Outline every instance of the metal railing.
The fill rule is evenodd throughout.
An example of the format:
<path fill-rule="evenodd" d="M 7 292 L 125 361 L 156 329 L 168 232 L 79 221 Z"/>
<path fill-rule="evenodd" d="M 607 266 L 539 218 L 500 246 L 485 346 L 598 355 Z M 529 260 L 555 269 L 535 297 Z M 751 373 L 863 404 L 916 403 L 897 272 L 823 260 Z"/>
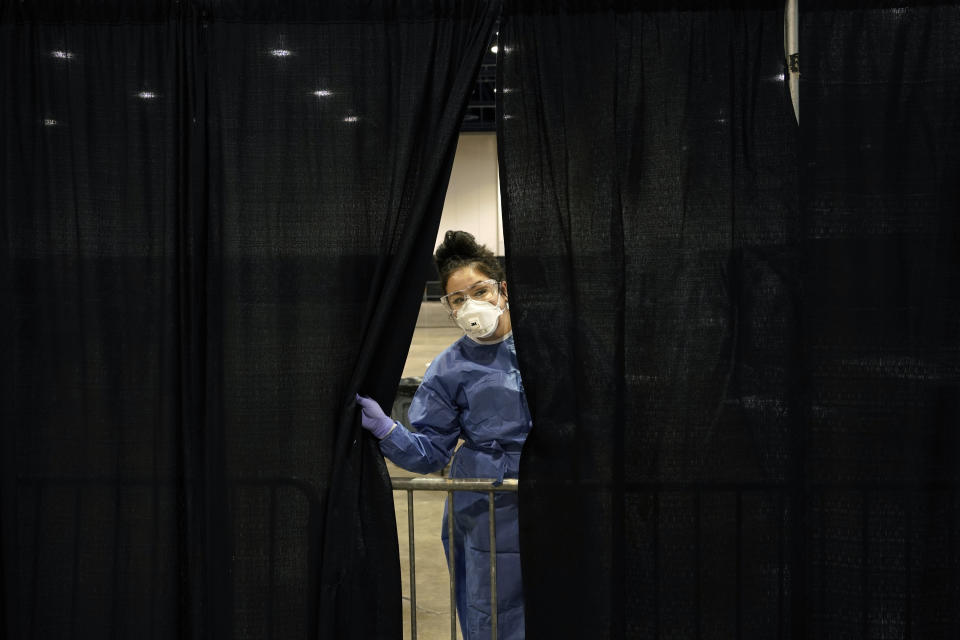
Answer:
<path fill-rule="evenodd" d="M 411 612 L 410 619 L 412 640 L 417 640 L 417 622 L 414 527 L 414 512 L 413 495 L 414 491 L 442 491 L 448 494 L 447 522 L 448 544 L 448 561 L 450 593 L 451 640 L 457 640 L 457 624 L 455 582 L 456 578 L 455 566 L 454 521 L 453 496 L 456 491 L 488 492 L 489 512 L 491 611 L 491 640 L 497 640 L 497 608 L 498 604 L 496 578 L 496 547 L 495 492 L 518 492 L 518 483 L 517 479 L 504 479 L 500 484 L 491 479 L 428 478 L 399 478 L 391 477 L 393 491 L 407 491 L 407 506 Z"/>

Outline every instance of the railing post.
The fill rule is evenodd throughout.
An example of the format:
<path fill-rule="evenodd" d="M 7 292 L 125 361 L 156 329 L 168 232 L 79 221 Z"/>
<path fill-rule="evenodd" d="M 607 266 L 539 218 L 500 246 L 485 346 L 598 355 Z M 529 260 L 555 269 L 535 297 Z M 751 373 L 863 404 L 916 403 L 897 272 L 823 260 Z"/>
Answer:
<path fill-rule="evenodd" d="M 448 535 L 450 590 L 451 624 L 451 640 L 457 640 L 456 603 L 456 599 L 455 582 L 456 578 L 454 524 L 454 490 L 448 491 Z"/>
<path fill-rule="evenodd" d="M 408 514 L 408 536 L 409 558 L 410 584 L 410 594 L 411 640 L 417 640 L 417 626 L 416 585 L 415 562 L 414 518 L 413 490 L 408 488 L 407 492 Z"/>
<path fill-rule="evenodd" d="M 498 619 L 497 610 L 498 604 L 497 591 L 496 560 L 496 535 L 495 512 L 495 492 L 489 491 L 489 530 L 490 542 L 489 546 L 490 568 L 491 600 L 491 640 L 497 640 L 498 634 Z"/>

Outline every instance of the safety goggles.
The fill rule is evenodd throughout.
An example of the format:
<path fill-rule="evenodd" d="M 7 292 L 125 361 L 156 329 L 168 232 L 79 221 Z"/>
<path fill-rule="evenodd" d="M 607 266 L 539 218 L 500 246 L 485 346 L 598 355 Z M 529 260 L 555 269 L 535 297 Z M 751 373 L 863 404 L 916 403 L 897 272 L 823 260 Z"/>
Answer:
<path fill-rule="evenodd" d="M 470 299 L 481 301 L 493 302 L 498 296 L 500 292 L 499 283 L 493 279 L 477 282 L 469 287 L 461 290 L 455 291 L 441 297 L 440 300 L 443 305 L 451 314 L 455 313 Z"/>

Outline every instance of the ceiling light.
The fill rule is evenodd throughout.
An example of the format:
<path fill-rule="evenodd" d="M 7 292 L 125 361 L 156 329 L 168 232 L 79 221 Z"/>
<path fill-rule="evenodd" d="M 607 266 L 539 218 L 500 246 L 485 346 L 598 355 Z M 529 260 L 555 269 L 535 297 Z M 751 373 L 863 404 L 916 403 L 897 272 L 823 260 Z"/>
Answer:
<path fill-rule="evenodd" d="M 345 122 L 351 123 L 356 122 L 360 119 L 356 116 L 348 116 L 343 119 L 344 123 Z"/>
<path fill-rule="evenodd" d="M 154 92 L 148 91 L 141 91 L 136 96 L 142 99 L 147 99 L 147 100 L 156 98 L 158 96 Z"/>
<path fill-rule="evenodd" d="M 74 54 L 71 52 L 63 50 L 55 50 L 50 52 L 50 54 L 53 58 L 60 59 L 70 59 L 74 58 Z"/>
<path fill-rule="evenodd" d="M 333 95 L 332 91 L 326 90 L 318 90 L 311 93 L 316 96 L 319 97 L 325 97 Z"/>
<path fill-rule="evenodd" d="M 274 49 L 269 52 L 276 57 L 286 57 L 290 56 L 292 52 L 288 50 L 284 49 Z"/>
<path fill-rule="evenodd" d="M 49 118 L 43 120 L 44 127 L 45 126 L 55 126 L 58 124 L 57 120 Z"/>

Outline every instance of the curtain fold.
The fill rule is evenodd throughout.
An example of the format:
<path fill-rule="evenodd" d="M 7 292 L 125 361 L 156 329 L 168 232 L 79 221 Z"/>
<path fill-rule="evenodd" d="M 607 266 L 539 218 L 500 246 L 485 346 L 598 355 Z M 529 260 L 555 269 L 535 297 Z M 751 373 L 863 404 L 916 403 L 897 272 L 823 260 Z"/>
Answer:
<path fill-rule="evenodd" d="M 415 323 L 463 111 L 498 12 L 498 2 L 275 3 L 3 3 L 0 7 L 3 222 L 3 334 L 2 449 L 2 619 L 6 637 L 396 638 L 401 634 L 400 580 L 392 496 L 380 455 L 356 422 L 353 393 L 368 392 L 389 407 Z"/>

